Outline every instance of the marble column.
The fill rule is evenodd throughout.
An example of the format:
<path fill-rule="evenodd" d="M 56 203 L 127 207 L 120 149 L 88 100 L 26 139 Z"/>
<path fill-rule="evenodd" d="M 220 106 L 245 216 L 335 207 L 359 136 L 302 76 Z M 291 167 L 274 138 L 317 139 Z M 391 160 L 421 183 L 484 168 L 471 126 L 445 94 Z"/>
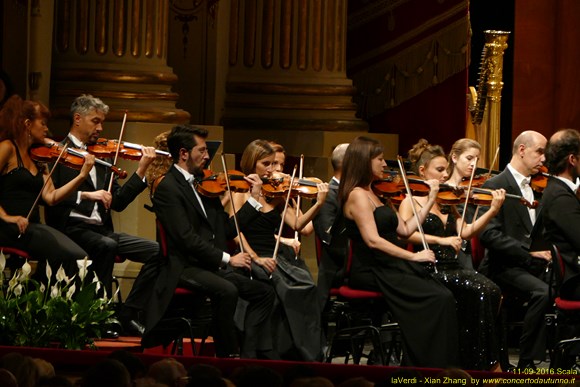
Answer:
<path fill-rule="evenodd" d="M 170 90 L 178 78 L 167 64 L 168 26 L 168 0 L 56 0 L 52 62 L 52 86 L 51 107 L 57 117 L 67 117 L 71 101 L 81 93 L 90 93 L 103 99 L 112 108 L 107 120 L 120 121 L 124 112 L 128 110 L 128 121 L 159 123 L 179 123 L 188 121 L 190 114 L 175 107 L 178 95 Z"/>
<path fill-rule="evenodd" d="M 367 123 L 355 117 L 355 106 L 352 101 L 353 89 L 352 82 L 346 76 L 345 48 L 346 44 L 346 22 L 347 0 L 231 0 L 229 39 L 229 67 L 224 115 L 223 120 L 225 129 L 312 130 L 334 131 L 367 130 Z"/>

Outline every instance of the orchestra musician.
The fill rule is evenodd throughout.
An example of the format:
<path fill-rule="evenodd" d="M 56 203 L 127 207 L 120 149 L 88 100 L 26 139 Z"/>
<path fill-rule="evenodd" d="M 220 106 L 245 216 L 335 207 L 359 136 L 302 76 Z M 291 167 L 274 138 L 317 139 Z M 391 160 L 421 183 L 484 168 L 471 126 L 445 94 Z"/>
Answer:
<path fill-rule="evenodd" d="M 40 223 L 40 217 L 38 207 L 34 205 L 37 197 L 42 191 L 42 201 L 50 206 L 55 205 L 70 195 L 84 182 L 94 164 L 94 156 L 87 156 L 80 170 L 76 172 L 76 177 L 57 189 L 49 175 L 49 171 L 45 164 L 40 165 L 32 160 L 29 151 L 33 144 L 44 144 L 48 132 L 47 123 L 50 113 L 46 106 L 39 102 L 21 99 L 17 94 L 8 99 L 0 112 L 0 245 L 22 249 L 39 261 L 39 268 L 47 259 L 55 274 L 61 264 L 70 278 L 78 271 L 76 260 L 81 260 L 87 256 L 86 252 L 63 233 L 49 226 Z M 46 270 L 37 270 L 38 274 Z"/>
<path fill-rule="evenodd" d="M 214 339 L 217 357 L 234 357 L 255 358 L 270 357 L 273 351 L 269 320 L 271 314 L 275 296 L 271 286 L 262 282 L 253 280 L 236 272 L 234 268 L 250 269 L 251 259 L 247 252 L 234 254 L 227 253 L 227 240 L 232 239 L 236 236 L 235 220 L 226 213 L 219 198 L 200 195 L 195 189 L 196 179 L 203 176 L 203 170 L 209 159 L 206 143 L 207 130 L 186 125 L 178 125 L 173 128 L 167 139 L 167 144 L 173 160 L 173 165 L 159 183 L 152 197 L 153 208 L 167 236 L 167 263 L 161 266 L 147 310 L 147 332 L 153 333 L 156 325 L 164 314 L 177 286 L 203 292 L 210 297 L 213 311 Z M 249 197 L 239 208 L 237 215 L 240 227 L 256 220 L 261 206 L 258 202 L 262 184 L 257 175 L 249 175 L 244 178 L 250 185 Z M 239 349 L 237 343 L 234 319 L 238 297 L 248 302 L 244 323 L 244 330 Z"/>
<path fill-rule="evenodd" d="M 504 294 L 518 294 L 527 304 L 520 340 L 520 354 L 517 368 L 535 368 L 534 360 L 544 360 L 546 349 L 546 332 L 545 315 L 550 305 L 546 266 L 551 260 L 551 253 L 547 250 L 533 251 L 532 239 L 540 236 L 543 230 L 542 223 L 542 206 L 534 209 L 523 206 L 515 200 L 508 200 L 503 205 L 498 214 L 492 219 L 479 237 L 486 251 L 480 270 L 501 287 Z M 484 188 L 496 189 L 504 188 L 508 194 L 522 196 L 531 202 L 536 198 L 530 186 L 530 177 L 539 172 L 545 160 L 544 152 L 547 141 L 543 135 L 534 131 L 523 131 L 513 142 L 511 161 L 501 173 L 489 179 L 483 184 Z"/>
<path fill-rule="evenodd" d="M 565 267 L 565 275 L 558 293 L 562 299 L 580 301 L 580 268 L 578 264 L 578 258 L 580 254 L 580 238 L 578 238 L 578 232 L 580 225 L 580 202 L 577 196 L 580 172 L 580 133 L 574 129 L 563 129 L 552 135 L 546 148 L 546 162 L 550 175 L 547 185 L 542 195 L 543 215 L 546 238 L 549 242 L 557 246 L 562 257 Z"/>
<path fill-rule="evenodd" d="M 451 291 L 433 277 L 423 263 L 435 263 L 434 251 L 426 249 L 416 252 L 408 251 L 398 237 L 409 237 L 417 228 L 418 223 L 425 220 L 436 199 L 439 184 L 437 180 L 427 180 L 430 190 L 428 198 L 418 213 L 417 218 L 404 219 L 392 208 L 383 204 L 371 188 L 372 181 L 382 178 L 386 163 L 383 157 L 383 148 L 376 140 L 362 136 L 354 139 L 347 149 L 343 162 L 339 191 L 339 201 L 342 205 L 347 233 L 352 242 L 353 258 L 349 286 L 357 289 L 379 291 L 383 293 L 387 306 L 400 325 L 404 347 L 402 364 L 409 366 L 445 368 L 458 365 L 458 332 L 455 300 Z"/>
<path fill-rule="evenodd" d="M 299 231 L 307 225 L 318 212 L 326 199 L 328 188 L 327 182 L 316 185 L 317 193 L 316 202 L 308 211 L 296 217 L 295 209 L 289 206 L 285 214 L 283 212 L 287 195 L 269 197 L 266 191 L 259 199 L 262 208 L 257 219 L 240 228 L 247 242 L 243 249 L 249 252 L 255 265 L 254 278 L 271 283 L 276 291 L 278 303 L 273 318 L 272 325 L 276 339 L 275 344 L 282 359 L 313 361 L 322 359 L 322 348 L 321 313 L 317 300 L 316 285 L 305 263 L 290 246 L 280 243 L 277 256 L 273 256 L 276 249 L 276 235 L 282 225 L 282 218 L 284 223 Z M 265 179 L 272 178 L 275 150 L 267 140 L 255 140 L 248 145 L 242 154 L 241 169 L 246 175 L 254 173 Z M 244 193 L 235 193 L 233 197 L 234 206 L 237 210 L 250 194 Z"/>
<path fill-rule="evenodd" d="M 101 165 L 96 165 L 89 176 L 72 195 L 58 205 L 47 210 L 46 214 L 48 223 L 62 231 L 83 248 L 91 253 L 92 265 L 88 268 L 96 273 L 108 295 L 112 293 L 112 272 L 117 255 L 132 261 L 144 263 L 157 257 L 159 250 L 157 242 L 120 232 L 114 232 L 111 211 L 122 211 L 146 188 L 145 173 L 156 156 L 155 149 L 151 147 L 142 147 L 142 157 L 138 162 L 137 171 L 121 186 L 115 177 L 110 192 L 108 188 L 112 171 Z M 96 142 L 103 129 L 103 123 L 110 108 L 101 100 L 91 95 L 81 95 L 74 100 L 71 106 L 71 126 L 67 138 L 63 141 L 69 143 L 69 147 L 83 149 Z M 146 295 L 149 284 L 143 280 L 137 280 L 133 286 L 134 291 L 127 303 L 134 304 L 136 311 L 145 307 L 147 299 Z M 58 165 L 53 175 L 55 186 L 59 187 L 76 178 L 78 171 Z M 131 317 L 137 322 L 139 316 Z M 132 330 L 132 327 L 124 326 L 125 329 Z M 115 336 L 113 331 L 110 336 Z"/>
<path fill-rule="evenodd" d="M 492 369 L 500 371 L 499 360 L 499 336 L 496 325 L 501 299 L 501 290 L 491 280 L 472 269 L 464 268 L 459 260 L 458 255 L 461 249 L 463 240 L 468 240 L 479 232 L 499 210 L 505 198 L 505 190 L 492 191 L 493 199 L 490 203 L 490 209 L 481 217 L 469 224 L 465 221 L 453 201 L 433 204 L 423 224 L 426 240 L 435 254 L 438 272 L 431 275 L 452 291 L 457 303 L 459 331 L 459 349 L 462 369 L 485 370 Z M 409 152 L 409 159 L 412 163 L 413 172 L 423 179 L 435 179 L 444 184 L 449 176 L 447 170 L 448 162 L 443 149 L 439 146 L 430 144 L 422 138 Z M 479 144 L 472 140 L 465 139 L 456 141 L 452 155 L 454 170 L 457 174 L 471 176 L 471 169 L 475 168 L 480 149 Z M 407 196 L 402 202 L 399 208 L 400 215 L 403 219 L 413 217 L 412 204 L 419 210 L 426 205 L 428 198 L 424 196 L 414 196 L 413 201 Z M 416 232 L 408 238 L 414 245 L 415 252 L 420 250 L 420 235 Z M 464 198 L 460 196 L 457 200 L 457 204 L 464 204 Z"/>

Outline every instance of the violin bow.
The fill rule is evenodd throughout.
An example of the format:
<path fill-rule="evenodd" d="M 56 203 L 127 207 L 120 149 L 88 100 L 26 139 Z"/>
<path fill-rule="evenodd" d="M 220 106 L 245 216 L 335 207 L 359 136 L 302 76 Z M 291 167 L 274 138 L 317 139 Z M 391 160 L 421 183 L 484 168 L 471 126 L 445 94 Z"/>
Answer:
<path fill-rule="evenodd" d="M 417 228 L 420 234 L 424 250 L 428 250 L 429 248 L 419 217 L 417 211 L 415 207 L 414 201 L 404 169 L 402 159 L 400 155 L 398 155 L 397 158 L 402 178 L 408 195 L 411 202 L 411 205 L 415 219 L 417 224 Z M 435 264 L 433 264 L 434 272 L 438 274 L 437 268 Z"/>
<path fill-rule="evenodd" d="M 235 228 L 239 239 L 240 253 L 244 253 L 245 251 L 243 243 L 243 239 L 241 235 L 237 218 L 235 205 L 233 200 L 233 196 L 232 192 L 230 188 L 230 184 L 226 162 L 224 153 L 222 151 L 221 156 L 222 165 L 224 172 L 227 190 L 228 191 L 229 199 L 233 214 Z M 249 273 L 251 281 L 253 279 L 252 274 L 251 267 Z"/>
<path fill-rule="evenodd" d="M 127 118 L 127 110 L 125 110 L 125 111 L 122 123 L 119 137 L 117 147 L 113 161 L 113 165 L 117 164 L 121 143 L 123 136 Z M 108 187 L 108 192 L 111 192 L 113 183 L 114 181 L 114 175 L 112 172 L 111 175 Z"/>
<path fill-rule="evenodd" d="M 497 161 L 500 149 L 500 148 L 499 144 L 498 147 L 497 146 L 496 151 L 492 162 L 490 165 L 489 170 L 487 174 L 488 178 L 491 176 L 491 173 L 496 162 Z"/>
<path fill-rule="evenodd" d="M 467 207 L 468 207 L 468 203 L 472 188 L 472 184 L 474 177 L 475 172 L 478 159 L 479 158 L 475 157 L 475 165 L 473 169 L 471 174 L 469 183 L 467 188 L 465 201 L 464 206 L 462 213 L 461 221 L 460 226 L 458 232 L 458 236 L 461 237 L 461 235 L 465 219 Z"/>
<path fill-rule="evenodd" d="M 276 261 L 279 248 L 281 237 L 282 231 L 289 202 L 291 195 L 291 193 L 294 182 L 297 167 L 295 164 L 291 177 L 290 182 L 290 186 L 285 203 L 284 210 L 283 208 L 281 223 L 279 227 L 277 238 L 273 255 L 273 259 Z"/>
<path fill-rule="evenodd" d="M 301 205 L 301 197 L 299 194 L 296 201 L 296 207 L 295 212 L 296 210 L 295 219 L 295 228 L 294 226 L 295 231 L 294 239 L 297 243 L 298 242 L 299 238 L 299 233 L 297 229 L 298 227 L 298 223 Z M 304 156 L 302 153 L 300 157 L 299 168 L 299 180 L 303 178 L 303 168 Z M 296 254 L 295 259 L 298 259 L 298 254 Z"/>
<path fill-rule="evenodd" d="M 42 187 L 31 207 L 26 217 L 28 221 L 38 203 L 47 184 L 60 160 L 66 151 L 67 150 L 67 146 L 69 142 L 69 139 L 67 138 L 59 155 L 57 159 L 51 169 L 46 179 L 45 179 Z M 19 238 L 23 235 L 19 233 L 18 238 Z"/>

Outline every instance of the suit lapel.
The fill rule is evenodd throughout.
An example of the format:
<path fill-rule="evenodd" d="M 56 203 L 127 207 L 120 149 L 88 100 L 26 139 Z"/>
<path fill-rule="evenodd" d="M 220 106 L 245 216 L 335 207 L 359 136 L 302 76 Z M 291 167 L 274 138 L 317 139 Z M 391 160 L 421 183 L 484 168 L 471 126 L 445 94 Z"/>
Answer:
<path fill-rule="evenodd" d="M 178 185 L 180 190 L 182 190 L 189 203 L 194 209 L 198 214 L 199 218 L 206 222 L 211 226 L 211 224 L 205 214 L 191 186 L 180 172 L 174 167 L 169 170 L 173 175 Z M 207 205 L 203 207 L 208 211 Z"/>

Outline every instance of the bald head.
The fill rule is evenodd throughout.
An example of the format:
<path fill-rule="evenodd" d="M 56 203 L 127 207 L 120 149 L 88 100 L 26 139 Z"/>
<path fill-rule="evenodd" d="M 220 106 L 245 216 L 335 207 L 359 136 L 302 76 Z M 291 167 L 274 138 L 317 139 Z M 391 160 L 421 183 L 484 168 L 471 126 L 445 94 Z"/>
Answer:
<path fill-rule="evenodd" d="M 535 144 L 542 143 L 546 144 L 547 140 L 541 133 L 534 131 L 529 130 L 523 132 L 518 135 L 514 141 L 512 151 L 513 155 L 517 154 L 520 146 L 522 145 L 526 147 L 533 147 Z"/>
<path fill-rule="evenodd" d="M 538 172 L 543 165 L 545 158 L 544 154 L 547 140 L 541 133 L 534 131 L 524 131 L 515 139 L 512 150 L 512 156 L 510 164 L 513 167 L 520 173 L 525 176 L 529 176 Z"/>
<path fill-rule="evenodd" d="M 342 163 L 346 150 L 347 149 L 349 144 L 347 143 L 344 143 L 337 145 L 333 150 L 331 157 L 331 163 L 334 170 L 335 171 L 340 170 L 342 167 Z"/>

